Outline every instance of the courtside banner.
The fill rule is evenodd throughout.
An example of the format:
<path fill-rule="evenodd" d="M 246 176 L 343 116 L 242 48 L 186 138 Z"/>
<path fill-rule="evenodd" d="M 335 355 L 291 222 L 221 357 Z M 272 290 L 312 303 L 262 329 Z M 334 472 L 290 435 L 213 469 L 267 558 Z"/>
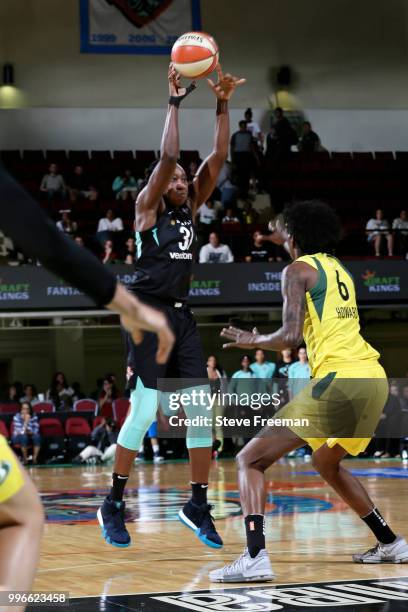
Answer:
<path fill-rule="evenodd" d="M 188 302 L 194 307 L 219 306 L 265 306 L 278 307 L 282 306 L 281 283 L 283 263 L 235 263 L 231 264 L 194 264 Z M 13 311 L 39 309 L 78 309 L 95 308 L 95 304 L 77 289 L 68 285 L 41 267 L 25 266 L 0 266 L 0 312 L 9 310 Z M 406 261 L 347 261 L 346 265 L 354 279 L 359 305 L 403 305 L 408 303 L 408 266 Z M 130 265 L 112 265 L 110 269 L 122 283 L 131 287 L 137 281 L 137 274 Z"/>
<path fill-rule="evenodd" d="M 200 8 L 200 0 L 80 0 L 81 46 L 81 53 L 162 54 L 169 55 L 173 44 L 180 35 L 188 31 L 201 29 Z"/>

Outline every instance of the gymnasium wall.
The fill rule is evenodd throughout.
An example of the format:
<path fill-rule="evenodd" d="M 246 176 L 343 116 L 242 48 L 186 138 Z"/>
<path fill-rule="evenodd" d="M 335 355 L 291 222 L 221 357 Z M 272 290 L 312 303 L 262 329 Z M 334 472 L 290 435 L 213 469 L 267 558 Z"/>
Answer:
<path fill-rule="evenodd" d="M 201 0 L 203 28 L 211 32 L 220 42 L 223 63 L 231 72 L 248 77 L 248 83 L 234 97 L 234 123 L 242 114 L 241 110 L 250 105 L 267 128 L 268 97 L 275 93 L 271 75 L 277 66 L 286 63 L 294 67 L 295 75 L 292 104 L 299 109 L 306 109 L 327 148 L 341 150 L 400 149 L 408 147 L 408 139 L 401 132 L 408 119 L 407 56 L 408 3 L 404 0 L 285 0 L 258 0 L 254 3 L 238 0 Z M 79 54 L 79 15 L 78 0 L 1 0 L 0 5 L 0 58 L 14 63 L 18 91 L 14 95 L 0 87 L 0 108 L 16 104 L 24 110 L 0 112 L 0 148 L 6 148 L 70 148 L 152 148 L 158 145 L 163 114 L 162 109 L 167 96 L 166 69 L 168 58 L 161 56 Z M 189 99 L 183 120 L 183 147 L 195 149 L 199 140 L 204 154 L 210 149 L 213 99 L 203 82 L 198 91 Z"/>
<path fill-rule="evenodd" d="M 1 335 L 0 352 L 0 363 L 8 363 L 9 380 L 20 380 L 26 383 L 35 383 L 41 393 L 48 388 L 52 374 L 58 370 L 64 371 L 70 382 L 79 381 L 86 392 L 95 388 L 95 380 L 109 372 L 115 373 L 122 387 L 124 380 L 124 351 L 123 340 L 119 328 L 103 328 L 96 329 L 80 329 L 41 330 L 31 329 L 3 330 Z M 369 323 L 363 332 L 365 337 L 382 355 L 381 360 L 389 376 L 408 378 L 408 361 L 406 348 L 408 341 L 408 327 L 405 323 L 386 321 L 374 321 Z M 219 333 L 221 325 L 199 327 L 205 355 L 216 354 L 229 375 L 239 368 L 240 357 L 245 351 L 222 351 Z M 260 326 L 260 331 L 265 332 L 278 326 L 280 321 L 273 321 L 267 326 Z M 268 353 L 271 360 L 275 359 L 275 353 Z"/>

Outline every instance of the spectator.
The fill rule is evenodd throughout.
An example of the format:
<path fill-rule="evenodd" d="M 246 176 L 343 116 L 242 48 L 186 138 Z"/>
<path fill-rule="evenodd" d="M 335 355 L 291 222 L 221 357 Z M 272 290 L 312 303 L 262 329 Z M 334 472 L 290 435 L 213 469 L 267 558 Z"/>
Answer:
<path fill-rule="evenodd" d="M 134 264 L 136 260 L 136 249 L 135 240 L 133 237 L 129 237 L 126 242 L 126 249 L 124 255 L 124 263 L 130 265 Z"/>
<path fill-rule="evenodd" d="M 298 360 L 291 364 L 288 369 L 288 382 L 289 398 L 292 399 L 296 395 L 307 385 L 307 381 L 309 381 L 311 376 L 311 369 L 309 365 L 306 348 L 300 347 L 297 354 Z"/>
<path fill-rule="evenodd" d="M 234 261 L 233 254 L 228 246 L 220 243 L 219 240 L 218 233 L 212 232 L 209 236 L 209 243 L 203 246 L 200 251 L 199 256 L 199 263 L 230 263 Z"/>
<path fill-rule="evenodd" d="M 82 237 L 80 236 L 76 236 L 74 239 L 74 240 L 78 246 L 84 247 L 84 241 Z"/>
<path fill-rule="evenodd" d="M 227 208 L 226 211 L 225 215 L 222 219 L 222 224 L 240 224 L 240 220 L 238 218 L 235 214 L 232 208 Z"/>
<path fill-rule="evenodd" d="M 375 256 L 379 258 L 381 251 L 381 247 L 383 239 L 386 240 L 389 256 L 393 256 L 393 237 L 390 231 L 390 226 L 388 221 L 384 218 L 382 209 L 376 209 L 375 218 L 371 218 L 366 225 L 366 233 L 368 237 L 368 242 L 374 244 Z"/>
<path fill-rule="evenodd" d="M 251 364 L 250 368 L 254 373 L 257 378 L 268 379 L 274 378 L 276 367 L 275 362 L 267 361 L 265 357 L 265 353 L 263 349 L 257 349 L 255 352 L 255 361 Z"/>
<path fill-rule="evenodd" d="M 80 452 L 78 456 L 73 459 L 73 463 L 85 463 L 94 458 L 103 462 L 106 462 L 114 458 L 116 449 L 118 433 L 116 424 L 114 420 L 109 418 L 103 418 L 100 424 L 94 428 L 91 434 L 91 438 L 92 444 L 87 446 Z"/>
<path fill-rule="evenodd" d="M 392 224 L 392 228 L 395 234 L 395 238 L 396 250 L 398 254 L 404 256 L 402 257 L 408 258 L 408 219 L 406 210 L 401 210 L 399 217 L 395 218 Z"/>
<path fill-rule="evenodd" d="M 51 201 L 55 199 L 56 197 L 60 199 L 66 199 L 66 185 L 63 176 L 59 173 L 57 164 L 50 164 L 48 174 L 44 175 L 40 187 L 40 191 L 47 194 L 49 200 Z"/>
<path fill-rule="evenodd" d="M 106 240 L 104 244 L 104 251 L 102 255 L 102 263 L 105 264 L 115 264 L 118 262 L 118 258 L 116 253 L 114 250 L 113 240 Z"/>
<path fill-rule="evenodd" d="M 253 169 L 255 160 L 255 155 L 254 144 L 251 131 L 248 130 L 246 121 L 239 121 L 239 130 L 232 135 L 230 142 L 231 160 L 235 167 L 237 175 L 237 181 L 239 197 L 245 200 L 248 198 L 249 185 L 250 181 L 251 173 Z"/>
<path fill-rule="evenodd" d="M 243 355 L 241 358 L 240 365 L 241 365 L 240 369 L 233 373 L 230 383 L 229 389 L 229 393 L 236 393 L 239 395 L 246 393 L 251 394 L 254 390 L 254 382 L 248 382 L 249 378 L 251 381 L 255 379 L 255 375 L 251 367 L 251 360 L 249 355 Z"/>
<path fill-rule="evenodd" d="M 236 208 L 237 200 L 237 187 L 233 184 L 232 179 L 232 164 L 227 160 L 222 168 L 217 180 L 217 186 L 221 194 L 221 203 L 224 210 L 228 206 Z"/>
<path fill-rule="evenodd" d="M 105 404 L 112 404 L 113 400 L 118 399 L 118 391 L 112 376 L 106 376 L 103 380 L 102 388 L 98 398 L 98 402 L 99 412 L 100 414 Z"/>
<path fill-rule="evenodd" d="M 255 360 L 250 366 L 255 376 L 258 380 L 257 382 L 258 392 L 272 392 L 272 379 L 275 373 L 276 367 L 274 362 L 267 361 L 265 357 L 265 353 L 262 348 L 255 351 Z"/>
<path fill-rule="evenodd" d="M 72 398 L 73 402 L 77 401 L 81 399 L 85 399 L 86 397 L 85 393 L 82 390 L 79 382 L 73 382 L 71 386 L 74 392 Z"/>
<path fill-rule="evenodd" d="M 70 219 L 70 210 L 61 210 L 60 212 L 62 216 L 61 220 L 57 222 L 57 226 L 59 230 L 68 235 L 72 235 L 76 232 L 78 228 L 77 223 Z"/>
<path fill-rule="evenodd" d="M 253 243 L 249 249 L 245 258 L 245 262 L 269 262 L 273 261 L 273 259 L 270 247 L 268 243 L 264 241 L 263 234 L 259 231 L 255 231 L 253 235 Z"/>
<path fill-rule="evenodd" d="M 215 210 L 213 201 L 209 201 L 201 204 L 197 211 L 197 214 L 199 222 L 202 226 L 209 226 L 213 225 L 216 221 L 217 217 L 217 211 Z"/>
<path fill-rule="evenodd" d="M 316 132 L 313 131 L 311 123 L 308 121 L 304 121 L 302 128 L 302 134 L 298 144 L 298 148 L 299 152 L 306 153 L 311 153 L 319 151 L 321 148 L 321 144 L 320 139 Z"/>
<path fill-rule="evenodd" d="M 263 135 L 260 128 L 259 124 L 253 120 L 253 114 L 251 108 L 247 108 L 244 115 L 247 130 L 251 132 L 253 139 L 257 144 L 260 150 L 262 150 L 263 144 Z"/>
<path fill-rule="evenodd" d="M 116 177 L 112 185 L 112 189 L 116 198 L 117 199 L 127 200 L 129 196 L 134 200 L 136 199 L 138 184 L 136 180 L 133 176 L 131 170 L 127 169 L 124 173 Z"/>
<path fill-rule="evenodd" d="M 37 392 L 35 385 L 31 384 L 28 384 L 24 386 L 24 394 L 20 399 L 20 403 L 27 402 L 31 404 L 36 401 L 38 401 L 38 397 Z"/>
<path fill-rule="evenodd" d="M 120 232 L 124 230 L 122 219 L 119 217 L 115 217 L 113 209 L 109 208 L 107 211 L 105 217 L 100 219 L 98 225 L 96 237 L 100 244 L 104 245 L 106 240 L 113 240 L 114 236 L 121 236 Z"/>
<path fill-rule="evenodd" d="M 6 395 L 2 403 L 11 404 L 16 404 L 20 403 L 20 398 L 18 392 L 17 386 L 14 384 L 10 384 L 12 385 L 8 385 Z"/>
<path fill-rule="evenodd" d="M 191 183 L 194 179 L 197 173 L 199 168 L 199 163 L 195 160 L 193 160 L 188 164 L 187 173 L 188 182 Z"/>
<path fill-rule="evenodd" d="M 251 225 L 256 223 L 259 218 L 259 214 L 253 207 L 252 201 L 248 200 L 244 203 L 244 204 L 242 212 L 242 216 L 243 218 L 244 224 Z"/>
<path fill-rule="evenodd" d="M 73 401 L 74 391 L 68 382 L 63 372 L 56 372 L 52 378 L 50 386 L 46 393 L 46 399 L 53 402 L 56 410 L 67 410 L 71 409 Z"/>
<path fill-rule="evenodd" d="M 41 445 L 41 439 L 39 433 L 39 426 L 38 417 L 33 414 L 31 403 L 24 400 L 21 406 L 20 413 L 15 414 L 13 418 L 13 427 L 12 444 L 20 446 L 23 457 L 24 464 L 28 464 L 28 448 L 33 445 L 33 456 L 32 461 L 35 466 L 38 462 L 38 457 Z"/>
<path fill-rule="evenodd" d="M 283 378 L 288 378 L 288 370 L 289 368 L 295 360 L 293 358 L 291 349 L 287 348 L 280 351 L 281 357 L 276 363 L 276 376 Z"/>
<path fill-rule="evenodd" d="M 291 147 L 298 143 L 298 138 L 288 119 L 285 117 L 283 109 L 281 107 L 277 107 L 274 112 L 273 135 L 276 140 L 276 155 L 278 159 L 285 159 L 289 158 L 291 151 Z"/>
<path fill-rule="evenodd" d="M 88 177 L 85 175 L 83 167 L 81 165 L 77 165 L 68 180 L 68 190 L 70 201 L 74 203 L 80 198 L 88 199 L 91 201 L 96 201 L 98 197 L 98 191 L 91 183 Z"/>

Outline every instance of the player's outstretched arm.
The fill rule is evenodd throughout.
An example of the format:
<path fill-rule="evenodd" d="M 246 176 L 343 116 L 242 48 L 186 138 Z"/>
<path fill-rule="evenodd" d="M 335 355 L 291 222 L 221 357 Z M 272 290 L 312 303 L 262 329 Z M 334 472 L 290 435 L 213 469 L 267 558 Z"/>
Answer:
<path fill-rule="evenodd" d="M 160 158 L 151 175 L 146 186 L 138 196 L 136 212 L 137 220 L 137 227 L 139 231 L 147 229 L 156 223 L 157 211 L 163 195 L 166 191 L 174 173 L 179 155 L 179 134 L 178 111 L 181 101 L 196 87 L 194 82 L 186 89 L 181 87 L 179 74 L 170 63 L 168 74 L 169 88 L 169 101 L 165 123 L 161 141 Z"/>
<path fill-rule="evenodd" d="M 229 116 L 228 103 L 236 88 L 241 84 L 245 83 L 245 79 L 241 79 L 233 76 L 228 73 L 224 75 L 220 65 L 217 66 L 218 80 L 216 84 L 208 78 L 208 83 L 215 95 L 217 100 L 216 120 L 214 146 L 213 150 L 201 165 L 194 180 L 194 185 L 195 191 L 193 215 L 195 214 L 196 208 L 206 201 L 211 194 L 215 187 L 218 176 L 228 156 L 229 138 Z"/>
<path fill-rule="evenodd" d="M 276 332 L 269 334 L 259 334 L 255 328 L 252 333 L 234 327 L 224 328 L 220 336 L 230 341 L 222 346 L 225 348 L 237 348 L 250 349 L 259 348 L 278 351 L 288 348 L 296 348 L 301 344 L 303 337 L 303 328 L 305 313 L 306 293 L 316 281 L 316 271 L 306 264 L 300 262 L 289 265 L 284 271 L 282 277 L 282 293 L 283 297 L 282 326 Z"/>
<path fill-rule="evenodd" d="M 171 350 L 174 341 L 173 336 L 162 314 L 153 309 L 142 304 L 122 286 L 117 281 L 115 277 L 106 266 L 102 265 L 94 255 L 83 247 L 77 246 L 73 240 L 64 235 L 38 205 L 10 175 L 0 166 L 0 228 L 29 256 L 38 260 L 52 272 L 75 286 L 93 299 L 96 303 L 107 307 L 121 315 L 125 328 L 140 342 L 141 330 L 157 332 L 159 339 L 158 359 L 165 361 Z"/>

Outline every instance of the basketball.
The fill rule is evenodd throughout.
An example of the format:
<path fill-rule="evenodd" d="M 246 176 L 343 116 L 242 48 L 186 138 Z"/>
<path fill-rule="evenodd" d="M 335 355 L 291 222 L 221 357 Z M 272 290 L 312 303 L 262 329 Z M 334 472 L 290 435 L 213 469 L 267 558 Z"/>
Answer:
<path fill-rule="evenodd" d="M 172 47 L 171 58 L 175 68 L 182 76 L 193 79 L 197 79 L 202 78 L 211 73 L 217 66 L 219 57 L 218 46 L 213 37 L 203 32 L 188 32 L 179 37 Z"/>

